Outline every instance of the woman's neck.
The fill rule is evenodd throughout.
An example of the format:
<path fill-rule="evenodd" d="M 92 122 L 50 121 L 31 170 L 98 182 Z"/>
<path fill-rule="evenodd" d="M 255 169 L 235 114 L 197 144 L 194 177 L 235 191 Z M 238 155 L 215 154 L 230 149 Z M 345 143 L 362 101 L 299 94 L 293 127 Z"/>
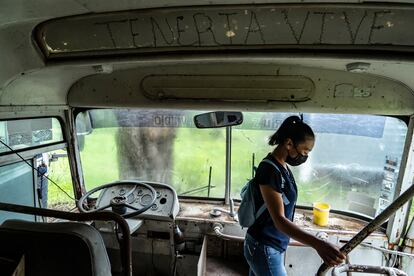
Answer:
<path fill-rule="evenodd" d="M 283 167 L 287 168 L 286 162 L 285 161 L 288 153 L 287 152 L 284 148 L 279 145 L 273 150 L 272 155 Z"/>

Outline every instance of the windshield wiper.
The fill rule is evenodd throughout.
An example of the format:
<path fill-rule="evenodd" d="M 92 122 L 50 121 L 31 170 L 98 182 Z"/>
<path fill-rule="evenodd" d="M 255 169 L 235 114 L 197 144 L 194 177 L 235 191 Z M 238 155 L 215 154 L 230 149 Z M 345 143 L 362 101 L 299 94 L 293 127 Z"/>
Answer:
<path fill-rule="evenodd" d="M 210 166 L 209 169 L 208 181 L 208 185 L 189 190 L 184 192 L 178 195 L 185 195 L 198 192 L 204 191 L 205 189 L 209 190 L 207 192 L 207 197 L 210 197 L 210 192 L 211 188 L 213 188 L 216 186 L 211 186 L 211 180 L 212 170 L 212 166 Z"/>
<path fill-rule="evenodd" d="M 216 186 L 207 185 L 205 186 L 200 187 L 193 189 L 189 190 L 179 194 L 180 196 L 182 195 L 186 195 L 194 193 L 203 191 L 207 189 L 213 188 Z"/>

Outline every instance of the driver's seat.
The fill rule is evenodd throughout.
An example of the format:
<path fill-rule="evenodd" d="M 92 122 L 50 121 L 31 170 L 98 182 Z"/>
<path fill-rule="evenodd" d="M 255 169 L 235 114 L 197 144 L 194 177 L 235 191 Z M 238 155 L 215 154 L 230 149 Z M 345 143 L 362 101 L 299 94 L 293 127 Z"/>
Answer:
<path fill-rule="evenodd" d="M 97 275 L 102 276 L 111 275 L 111 268 L 109 260 L 103 240 L 101 236 L 97 230 L 91 226 L 83 223 L 72 222 L 52 223 L 43 223 L 18 220 L 7 220 L 0 227 L 0 275 L 11 275 L 16 265 L 24 254 L 25 260 L 25 275 L 86 275 Z"/>

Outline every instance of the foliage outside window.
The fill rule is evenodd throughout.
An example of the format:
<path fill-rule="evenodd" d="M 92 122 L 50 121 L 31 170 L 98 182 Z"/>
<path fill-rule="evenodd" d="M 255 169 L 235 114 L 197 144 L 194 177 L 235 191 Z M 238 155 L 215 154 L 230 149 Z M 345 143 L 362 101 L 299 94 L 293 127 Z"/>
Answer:
<path fill-rule="evenodd" d="M 224 197 L 225 183 L 225 129 L 198 129 L 194 127 L 193 116 L 202 112 L 194 111 L 131 109 L 132 110 L 92 110 L 77 117 L 78 137 L 84 176 L 87 189 L 121 179 L 133 179 L 164 182 L 173 186 L 180 195 L 197 196 Z M 292 169 L 296 178 L 299 192 L 298 204 L 310 206 L 317 201 L 325 201 L 331 204 L 333 208 L 362 214 L 372 217 L 382 210 L 392 201 L 403 150 L 407 127 L 405 123 L 395 118 L 369 115 L 305 114 L 304 119 L 314 130 L 316 135 L 316 144 L 307 162 L 303 165 Z M 244 121 L 242 125 L 233 128 L 232 141 L 232 153 L 231 190 L 233 198 L 239 198 L 240 188 L 253 176 L 254 168 L 272 149 L 267 143 L 269 137 L 279 126 L 284 119 L 293 114 L 270 112 L 244 112 Z M 84 130 L 89 124 L 91 129 Z"/>
<path fill-rule="evenodd" d="M 304 114 L 304 121 L 312 127 L 316 136 L 315 146 L 306 163 L 297 167 L 291 167 L 297 183 L 299 195 L 298 200 L 299 205 L 311 206 L 315 202 L 322 201 L 330 203 L 333 208 L 363 214 L 372 218 L 389 205 L 393 198 L 407 130 L 406 124 L 400 120 L 395 118 L 369 115 L 310 114 L 309 114 Z M 256 166 L 273 148 L 267 145 L 268 139 L 280 125 L 285 118 L 294 114 L 280 113 L 255 113 L 249 112 L 244 114 L 244 123 L 233 130 L 233 160 L 241 160 L 233 165 L 232 176 L 232 192 L 234 197 L 239 197 L 239 191 L 248 178 L 252 178 L 252 166 Z M 252 164 L 254 155 L 256 163 Z"/>
<path fill-rule="evenodd" d="M 199 129 L 195 128 L 192 117 L 200 112 L 195 111 L 141 110 L 134 110 L 93 110 L 89 112 L 90 119 L 93 123 L 93 129 L 88 135 L 77 135 L 80 142 L 80 151 L 85 183 L 88 190 L 100 185 L 121 179 L 130 179 L 161 182 L 172 185 L 179 195 L 196 196 L 224 197 L 225 155 L 225 129 Z M 87 116 L 77 116 L 76 125 L 88 125 L 84 121 Z"/>

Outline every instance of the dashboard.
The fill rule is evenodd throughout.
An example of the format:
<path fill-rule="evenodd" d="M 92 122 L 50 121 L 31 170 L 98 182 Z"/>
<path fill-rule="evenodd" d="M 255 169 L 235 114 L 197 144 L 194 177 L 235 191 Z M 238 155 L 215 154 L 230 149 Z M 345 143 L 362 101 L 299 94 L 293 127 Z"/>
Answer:
<path fill-rule="evenodd" d="M 165 220 L 169 221 L 174 220 L 179 210 L 178 198 L 175 190 L 170 186 L 166 184 L 155 182 L 143 182 L 152 186 L 156 192 L 156 198 L 155 202 L 148 210 L 133 218 L 146 219 Z M 126 197 L 126 203 L 138 209 L 148 206 L 152 201 L 152 191 L 144 186 L 132 184 L 126 184 L 124 185 L 115 186 L 104 189 L 100 194 L 96 203 L 96 209 L 110 204 L 111 199 L 115 197 Z M 127 214 L 135 210 L 127 207 Z M 110 210 L 111 206 L 106 209 Z"/>

